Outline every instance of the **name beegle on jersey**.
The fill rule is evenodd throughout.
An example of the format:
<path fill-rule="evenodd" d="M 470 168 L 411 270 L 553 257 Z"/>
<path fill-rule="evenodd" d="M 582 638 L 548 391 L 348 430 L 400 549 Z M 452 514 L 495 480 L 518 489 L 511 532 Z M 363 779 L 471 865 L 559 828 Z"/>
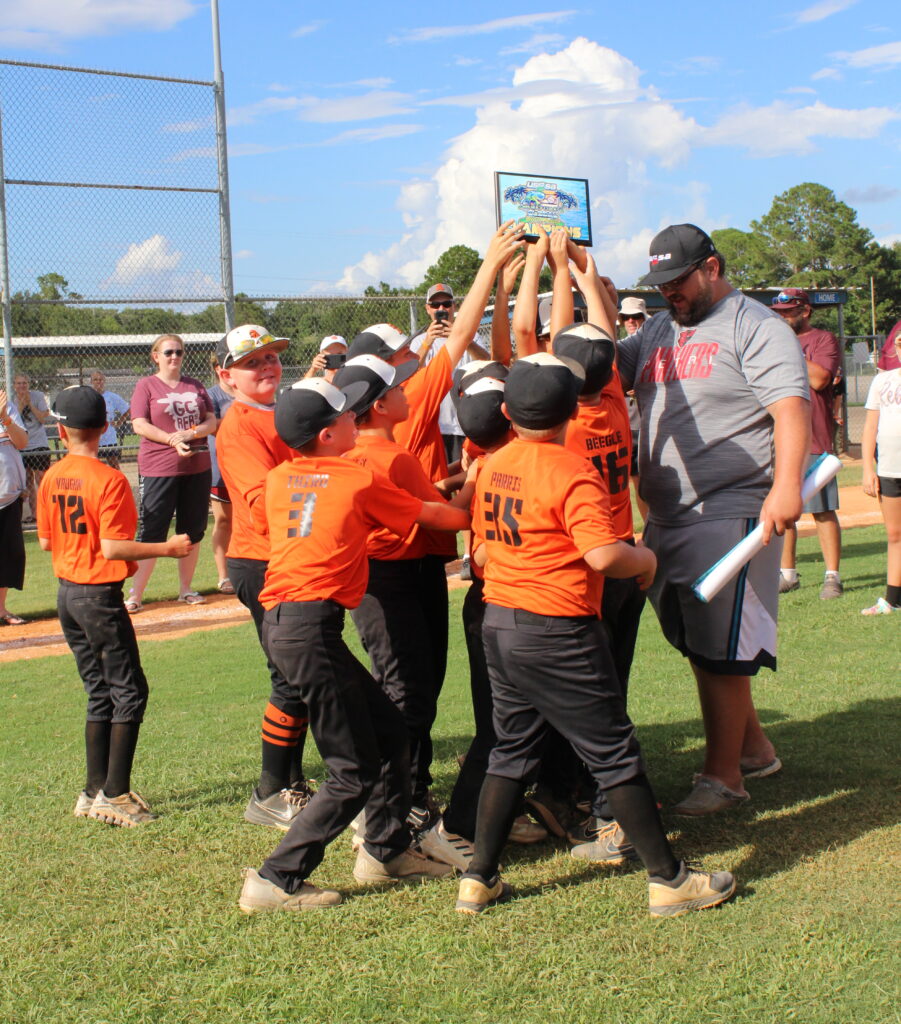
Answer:
<path fill-rule="evenodd" d="M 178 430 L 190 429 L 200 423 L 200 414 L 197 394 L 191 392 L 185 393 L 171 392 L 155 401 L 163 406 L 165 411 L 172 419 Z"/>
<path fill-rule="evenodd" d="M 667 382 L 678 380 L 707 378 L 711 375 L 719 348 L 717 342 L 706 342 L 677 349 L 670 347 L 659 347 L 653 350 L 636 378 L 635 383 Z"/>

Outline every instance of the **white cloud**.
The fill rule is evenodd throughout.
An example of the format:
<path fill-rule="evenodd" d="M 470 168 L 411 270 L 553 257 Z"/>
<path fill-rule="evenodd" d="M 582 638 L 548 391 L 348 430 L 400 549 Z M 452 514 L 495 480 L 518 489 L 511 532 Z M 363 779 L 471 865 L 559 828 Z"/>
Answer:
<path fill-rule="evenodd" d="M 811 80 L 821 80 L 825 79 L 842 80 L 843 76 L 836 68 L 824 67 L 811 75 Z"/>
<path fill-rule="evenodd" d="M 322 20 L 317 20 L 299 27 L 291 33 L 292 37 L 297 38 L 304 37 L 316 32 L 326 24 L 326 22 Z"/>
<path fill-rule="evenodd" d="M 503 56 L 534 53 L 561 45 L 565 42 L 565 38 L 559 34 L 537 33 L 522 43 L 509 46 L 500 50 L 499 54 Z"/>
<path fill-rule="evenodd" d="M 674 62 L 670 65 L 671 69 L 667 74 L 694 75 L 708 74 L 719 71 L 723 64 L 722 57 L 698 55 L 691 57 L 686 57 Z"/>
<path fill-rule="evenodd" d="M 311 145 L 322 146 L 329 146 L 347 143 L 374 142 L 403 137 L 423 130 L 424 125 L 412 124 L 391 124 L 378 126 L 348 130 L 330 138 Z"/>
<path fill-rule="evenodd" d="M 272 92 L 281 93 L 290 91 L 290 87 L 281 83 L 273 82 L 267 86 L 268 91 Z"/>
<path fill-rule="evenodd" d="M 861 188 L 848 188 L 843 196 L 844 200 L 850 204 L 867 203 L 878 203 L 887 202 L 901 196 L 901 189 L 895 187 L 876 184 Z"/>
<path fill-rule="evenodd" d="M 784 89 L 783 92 L 787 94 L 805 94 L 816 95 L 816 91 L 814 88 L 806 86 L 795 86 Z"/>
<path fill-rule="evenodd" d="M 890 248 L 896 245 L 901 245 L 901 233 L 896 233 L 881 237 L 877 239 L 878 244 Z"/>
<path fill-rule="evenodd" d="M 251 104 L 230 109 L 227 116 L 229 126 L 248 125 L 268 116 L 294 112 L 300 120 L 323 123 L 369 120 L 383 117 L 404 115 L 415 111 L 407 94 L 395 91 L 373 90 L 367 93 L 331 99 L 324 99 L 313 96 L 297 96 L 269 97 Z"/>
<path fill-rule="evenodd" d="M 241 249 L 234 253 L 234 259 L 239 260 L 252 258 L 255 254 L 252 250 L 246 249 Z"/>
<path fill-rule="evenodd" d="M 818 0 L 820 1 L 792 15 L 795 25 L 802 25 L 818 22 L 843 11 L 856 4 L 859 0 Z"/>
<path fill-rule="evenodd" d="M 389 37 L 388 42 L 397 43 L 426 42 L 441 39 L 487 34 L 524 28 L 528 29 L 541 24 L 554 23 L 565 20 L 578 12 L 574 10 L 562 10 L 558 11 L 527 14 L 495 19 L 477 24 L 449 26 L 436 26 L 402 30 L 399 34 Z"/>
<path fill-rule="evenodd" d="M 632 281 L 646 265 L 648 236 L 641 234 L 647 222 L 641 197 L 647 160 L 670 166 L 687 156 L 699 129 L 693 120 L 640 85 L 640 70 L 624 56 L 583 38 L 557 53 L 534 56 L 514 71 L 511 87 L 444 101 L 474 107 L 474 127 L 450 142 L 440 167 L 431 178 L 416 180 L 402 187 L 397 202 L 404 224 L 404 238 L 382 251 L 370 251 L 357 264 L 347 267 L 338 286 L 353 292 L 382 279 L 402 286 L 418 283 L 428 265 L 452 244 L 466 244 L 483 251 L 494 227 L 493 172 L 498 169 L 536 171 L 565 167 L 570 175 L 589 177 L 593 204 L 592 222 L 611 274 Z"/>
<path fill-rule="evenodd" d="M 108 35 L 126 32 L 166 31 L 193 14 L 197 8 L 188 0 L 83 0 L 77 2 L 54 0 L 5 0 L 3 10 L 3 28 L 0 32 L 0 44 L 20 48 L 53 48 L 66 39 Z"/>
<path fill-rule="evenodd" d="M 871 68 L 882 70 L 893 68 L 901 64 L 901 40 L 855 51 L 835 53 L 831 55 L 850 68 Z"/>
<path fill-rule="evenodd" d="M 164 235 L 156 234 L 138 243 L 131 244 L 124 255 L 119 259 L 109 280 L 110 284 L 130 285 L 140 278 L 173 270 L 181 263 L 182 253 L 172 249 L 169 241 Z"/>
<path fill-rule="evenodd" d="M 453 59 L 453 64 L 460 67 L 469 67 L 482 63 L 481 59 L 458 55 Z"/>
<path fill-rule="evenodd" d="M 889 108 L 840 109 L 829 107 L 819 102 L 803 108 L 794 108 L 782 101 L 776 101 L 765 108 L 740 107 L 727 114 L 711 127 L 704 130 L 702 139 L 705 144 L 738 146 L 748 149 L 754 156 L 771 156 L 787 154 L 808 154 L 815 150 L 814 137 L 856 139 L 876 137 L 885 125 L 901 117 L 901 113 Z"/>

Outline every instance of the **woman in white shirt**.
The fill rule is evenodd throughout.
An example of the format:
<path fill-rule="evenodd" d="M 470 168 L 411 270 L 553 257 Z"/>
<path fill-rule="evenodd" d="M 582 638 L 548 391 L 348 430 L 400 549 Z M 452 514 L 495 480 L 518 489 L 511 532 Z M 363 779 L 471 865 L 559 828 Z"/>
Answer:
<path fill-rule="evenodd" d="M 878 599 L 875 605 L 861 611 L 865 615 L 879 615 L 901 612 L 901 367 L 877 374 L 872 382 L 866 402 L 866 418 L 862 440 L 863 486 L 865 493 L 879 498 L 886 528 L 888 545 L 887 562 L 887 584 L 885 596 Z M 901 332 L 895 340 L 895 350 L 901 359 Z"/>

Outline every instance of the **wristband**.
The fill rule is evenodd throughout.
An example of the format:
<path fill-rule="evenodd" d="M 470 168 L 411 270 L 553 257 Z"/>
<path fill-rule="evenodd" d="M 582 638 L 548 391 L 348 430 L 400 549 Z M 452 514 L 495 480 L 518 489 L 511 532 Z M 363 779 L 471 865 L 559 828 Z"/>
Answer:
<path fill-rule="evenodd" d="M 192 436 L 196 438 L 198 435 L 197 427 L 193 427 L 192 430 Z"/>

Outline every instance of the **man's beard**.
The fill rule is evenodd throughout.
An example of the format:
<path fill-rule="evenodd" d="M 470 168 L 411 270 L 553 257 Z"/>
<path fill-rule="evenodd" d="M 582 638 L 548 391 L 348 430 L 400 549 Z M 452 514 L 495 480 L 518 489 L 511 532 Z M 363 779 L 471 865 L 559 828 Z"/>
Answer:
<path fill-rule="evenodd" d="M 669 299 L 665 299 L 673 320 L 681 326 L 694 326 L 701 322 L 706 316 L 715 303 L 713 296 L 713 290 L 709 281 L 705 280 L 694 300 L 692 300 L 684 311 L 680 312 L 675 309 Z"/>

